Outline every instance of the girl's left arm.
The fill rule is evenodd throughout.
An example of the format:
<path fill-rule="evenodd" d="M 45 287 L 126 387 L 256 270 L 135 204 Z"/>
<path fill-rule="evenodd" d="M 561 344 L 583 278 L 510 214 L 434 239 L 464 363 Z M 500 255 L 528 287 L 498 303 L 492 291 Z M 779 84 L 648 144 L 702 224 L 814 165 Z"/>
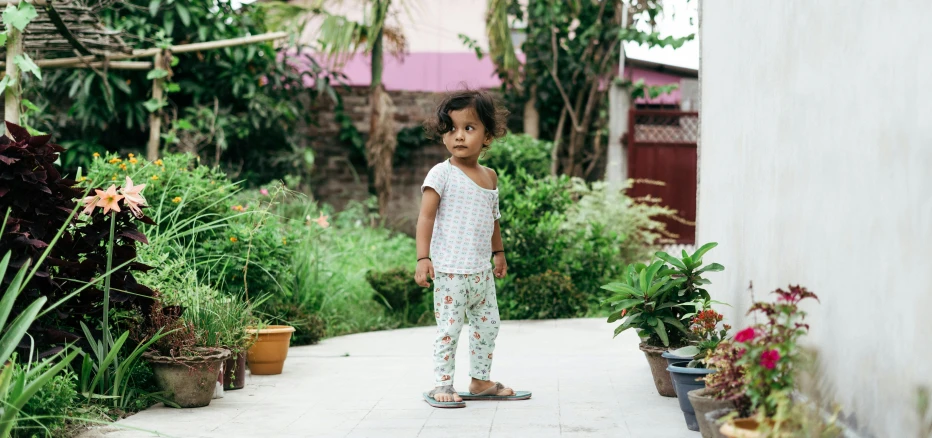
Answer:
<path fill-rule="evenodd" d="M 501 235 L 500 222 L 497 218 L 494 222 L 494 228 L 492 236 L 492 245 L 494 268 L 493 272 L 496 278 L 504 278 L 507 274 L 507 264 Z M 494 181 L 494 187 L 498 189 L 498 180 L 497 175 L 494 171 L 490 169 L 491 174 Z"/>

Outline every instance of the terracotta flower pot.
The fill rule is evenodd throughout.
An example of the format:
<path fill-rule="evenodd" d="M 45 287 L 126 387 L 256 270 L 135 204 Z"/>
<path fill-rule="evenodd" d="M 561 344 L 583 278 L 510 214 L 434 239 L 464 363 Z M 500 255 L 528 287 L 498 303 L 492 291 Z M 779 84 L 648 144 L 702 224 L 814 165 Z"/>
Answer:
<path fill-rule="evenodd" d="M 649 346 L 645 342 L 638 345 L 641 351 L 643 351 L 650 367 L 656 389 L 661 396 L 670 397 L 675 397 L 676 393 L 672 381 L 670 373 L 667 370 L 667 360 L 661 356 L 667 350 L 663 348 Z"/>
<path fill-rule="evenodd" d="M 706 413 L 704 417 L 711 430 L 711 438 L 725 438 L 725 436 L 721 433 L 719 420 L 728 415 L 735 412 L 735 408 L 731 407 L 716 410 Z"/>
<path fill-rule="evenodd" d="M 721 425 L 720 429 L 719 429 L 723 436 L 729 438 L 762 438 L 764 435 L 758 432 L 759 422 L 753 418 L 739 418 Z"/>
<path fill-rule="evenodd" d="M 212 348 L 196 349 L 193 355 L 171 357 L 167 356 L 162 356 L 154 352 L 147 352 L 142 355 L 152 366 L 156 379 L 161 389 L 169 394 L 166 398 L 183 408 L 190 408 L 208 406 L 213 396 L 222 362 L 231 354 L 229 350 Z"/>
<path fill-rule="evenodd" d="M 705 388 L 701 388 L 687 392 L 687 396 L 695 412 L 695 415 L 699 425 L 699 430 L 703 438 L 712 438 L 716 436 L 715 432 L 718 428 L 714 423 L 710 423 L 706 415 L 711 412 L 723 409 L 734 408 L 734 401 L 719 400 L 712 398 L 710 389 Z"/>
<path fill-rule="evenodd" d="M 260 329 L 247 329 L 248 334 L 256 334 L 256 342 L 247 352 L 247 360 L 251 375 L 272 375 L 281 374 L 288 351 L 291 337 L 296 328 L 290 326 L 276 325 Z"/>
<path fill-rule="evenodd" d="M 242 352 L 226 360 L 224 364 L 224 372 L 222 378 L 222 383 L 225 390 L 233 390 L 242 389 L 245 385 L 246 357 L 246 353 Z"/>

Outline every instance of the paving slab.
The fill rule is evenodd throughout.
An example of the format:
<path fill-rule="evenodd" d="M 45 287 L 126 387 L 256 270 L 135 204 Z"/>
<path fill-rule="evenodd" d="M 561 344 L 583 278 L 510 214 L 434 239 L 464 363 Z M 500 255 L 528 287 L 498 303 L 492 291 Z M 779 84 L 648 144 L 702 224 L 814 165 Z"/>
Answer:
<path fill-rule="evenodd" d="M 699 438 L 699 433 L 688 431 L 676 399 L 657 395 L 644 355 L 637 349 L 637 336 L 629 331 L 612 340 L 612 326 L 599 318 L 537 321 L 504 321 L 497 343 L 492 377 L 517 390 L 533 390 L 533 398 L 526 401 L 470 401 L 464 409 L 435 409 L 426 404 L 420 395 L 433 385 L 431 356 L 434 328 L 427 327 L 357 334 L 327 339 L 318 345 L 291 348 L 281 376 L 247 376 L 247 386 L 243 390 L 231 391 L 202 409 L 173 409 L 158 405 L 106 427 L 87 431 L 81 438 L 127 438 L 160 437 L 198 438 L 297 437 L 463 437 L 548 437 Z M 468 389 L 468 342 L 463 334 L 456 357 L 461 358 L 453 378 L 458 390 Z"/>

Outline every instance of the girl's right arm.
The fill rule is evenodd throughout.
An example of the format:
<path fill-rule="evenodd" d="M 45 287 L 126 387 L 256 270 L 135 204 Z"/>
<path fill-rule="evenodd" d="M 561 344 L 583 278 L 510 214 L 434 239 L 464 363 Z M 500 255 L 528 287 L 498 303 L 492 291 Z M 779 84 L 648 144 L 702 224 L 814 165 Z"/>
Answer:
<path fill-rule="evenodd" d="M 430 246 L 434 224 L 440 201 L 440 195 L 432 187 L 426 187 L 423 193 L 421 209 L 419 214 L 416 231 L 417 265 L 415 276 L 416 283 L 423 287 L 429 287 L 428 277 L 432 280 L 435 276 L 433 265 L 430 259 Z"/>

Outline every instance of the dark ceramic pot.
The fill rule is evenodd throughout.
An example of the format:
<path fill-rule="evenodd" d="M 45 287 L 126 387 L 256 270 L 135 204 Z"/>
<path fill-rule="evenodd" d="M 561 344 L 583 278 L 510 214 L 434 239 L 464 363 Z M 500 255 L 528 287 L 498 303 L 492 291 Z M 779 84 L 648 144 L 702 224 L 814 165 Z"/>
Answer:
<path fill-rule="evenodd" d="M 688 396 L 688 392 L 693 390 L 705 388 L 705 382 L 701 378 L 716 371 L 714 369 L 700 368 L 688 368 L 689 360 L 672 363 L 667 369 L 671 376 L 681 409 L 683 412 L 688 429 L 694 431 L 699 431 L 700 429 L 696 414 Z"/>

